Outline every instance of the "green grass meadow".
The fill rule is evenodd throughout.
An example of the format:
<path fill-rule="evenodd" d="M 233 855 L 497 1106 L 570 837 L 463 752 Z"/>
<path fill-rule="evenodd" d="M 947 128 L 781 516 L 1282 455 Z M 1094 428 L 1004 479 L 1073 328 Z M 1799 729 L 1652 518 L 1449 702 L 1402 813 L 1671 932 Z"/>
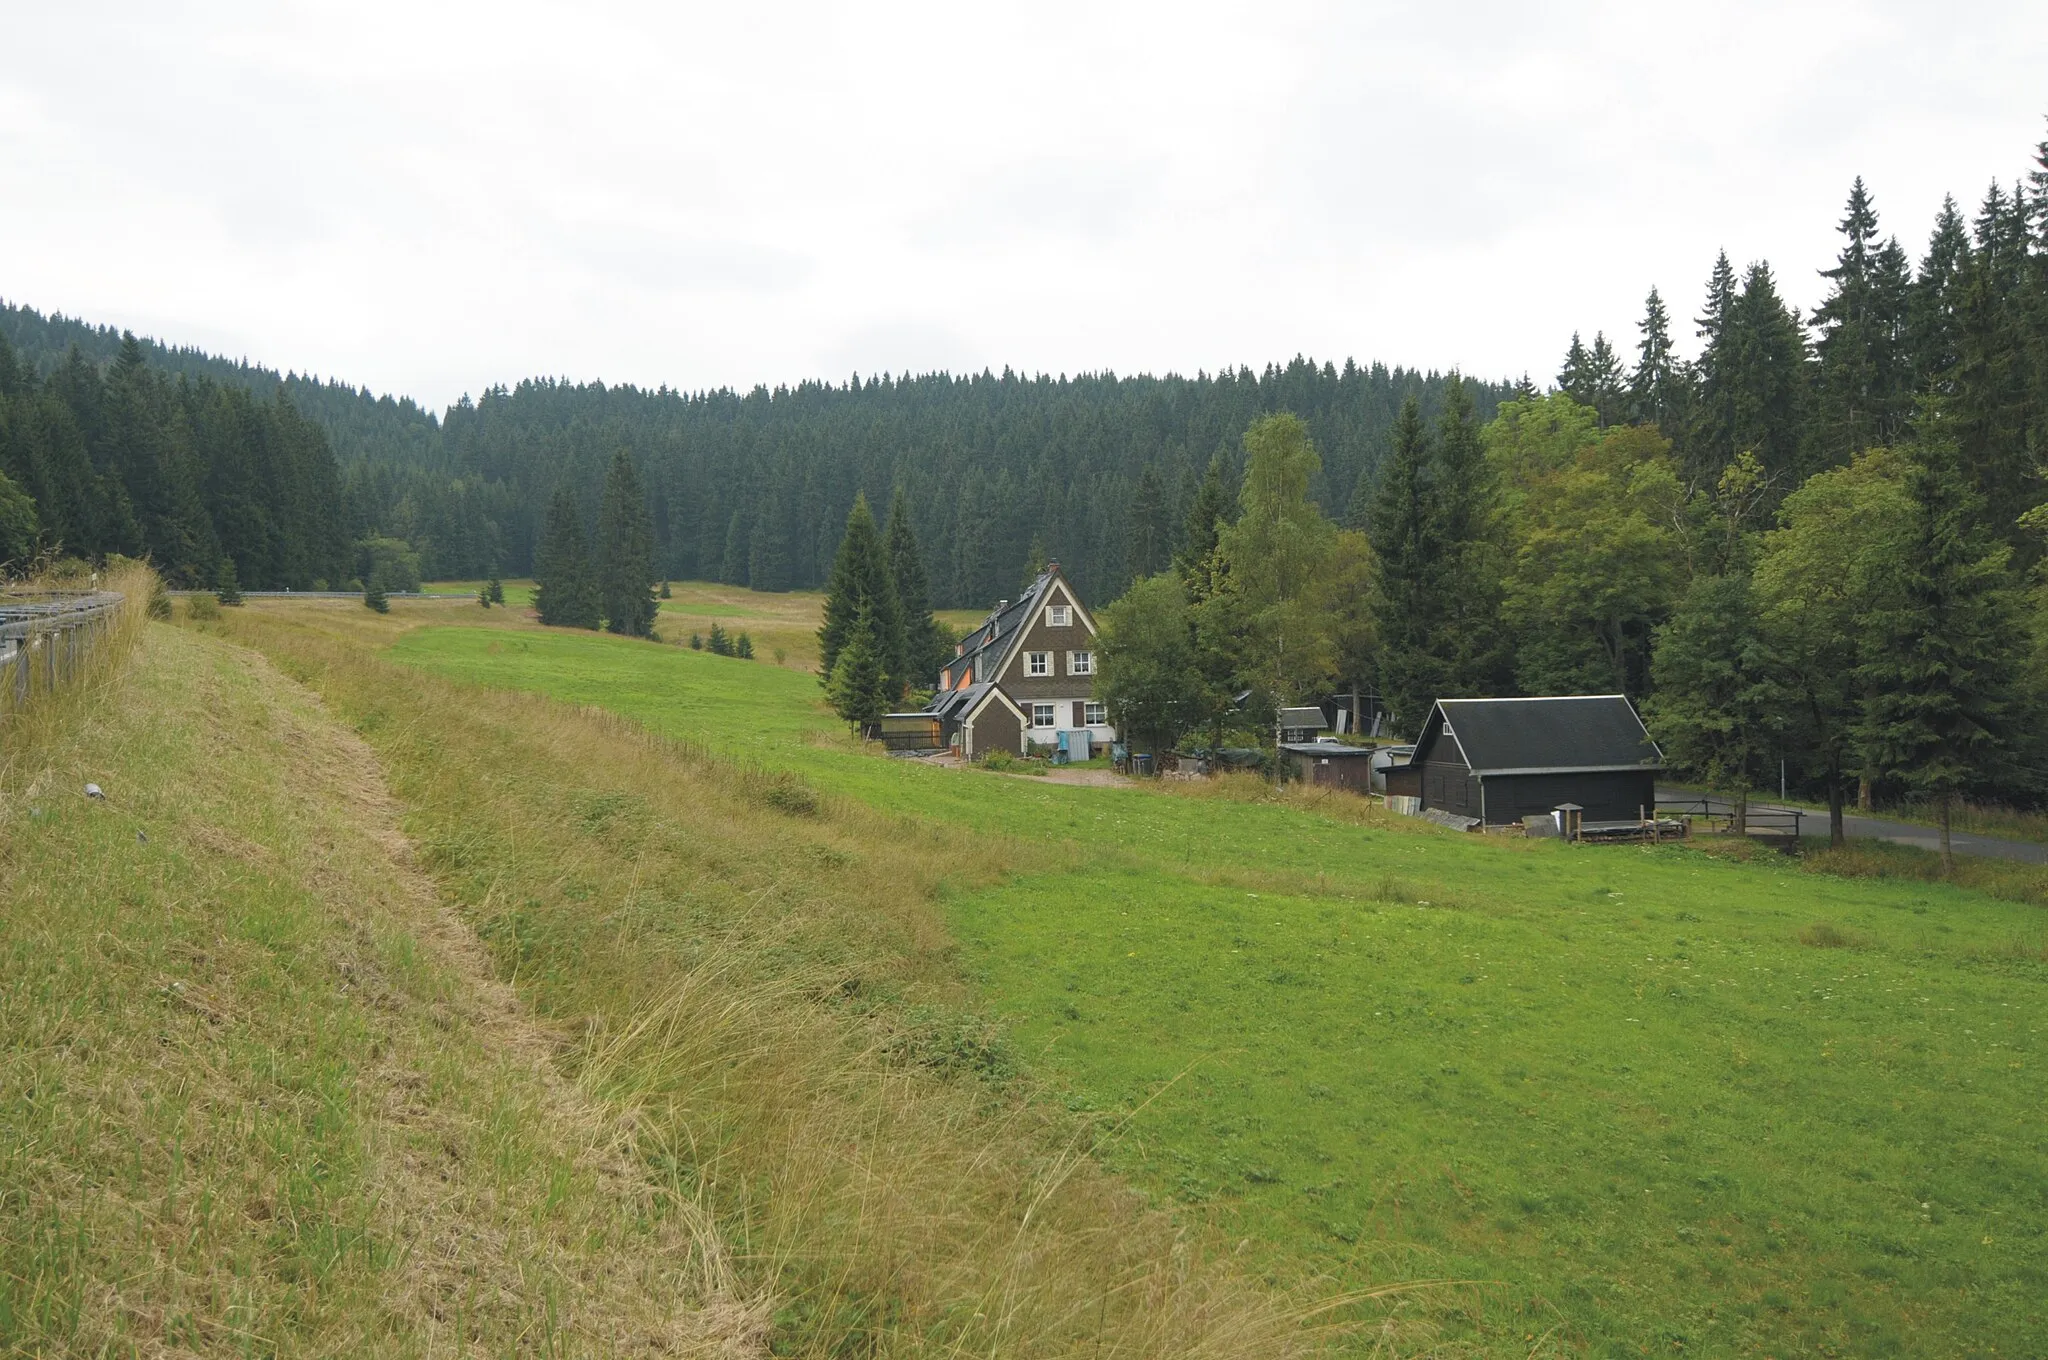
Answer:
<path fill-rule="evenodd" d="M 1687 847 L 1590 847 L 1469 837 L 1380 816 L 1349 795 L 1271 797 L 1257 787 L 1078 787 L 883 759 L 854 748 L 803 672 L 615 638 L 471 626 L 417 628 L 395 644 L 395 659 L 465 682 L 587 703 L 804 778 L 826 792 L 900 815 L 1045 845 L 1044 861 L 946 899 L 962 969 L 1023 1070 L 1078 1110 L 1101 1112 L 1104 1159 L 1158 1199 L 1223 1223 L 1274 1277 L 1344 1287 L 1391 1278 L 1455 1281 L 1428 1292 L 1440 1347 L 1483 1354 L 2034 1355 L 2048 1353 L 2048 1091 L 2043 1075 L 2048 912 L 1940 883 L 1821 875 L 1774 853 L 1743 860 Z"/>

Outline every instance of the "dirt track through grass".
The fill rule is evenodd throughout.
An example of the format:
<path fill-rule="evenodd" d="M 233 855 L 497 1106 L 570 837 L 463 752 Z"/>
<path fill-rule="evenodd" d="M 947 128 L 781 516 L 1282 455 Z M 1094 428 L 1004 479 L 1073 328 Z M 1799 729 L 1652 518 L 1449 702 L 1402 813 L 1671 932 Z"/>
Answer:
<path fill-rule="evenodd" d="M 409 862 L 377 765 L 362 743 L 257 655 L 160 626 L 149 629 L 128 671 L 35 765 L 9 771 L 0 844 L 10 886 L 0 926 L 0 1184 L 0 1342 L 19 1353 L 449 1354 L 547 1348 L 562 1354 L 750 1354 L 766 1320 L 727 1288 L 722 1248 L 688 1203 L 665 1195 L 621 1149 L 618 1122 L 554 1072 L 561 1034 L 531 1019 Z M 104 803 L 79 796 L 88 778 L 108 792 Z"/>
<path fill-rule="evenodd" d="M 739 1293 L 766 1301 L 777 1354 L 1086 1353 L 1223 1357 L 1292 1354 L 1310 1343 L 1297 1294 L 1255 1287 L 1197 1231 L 1182 1232 L 1084 1156 L 1091 1124 L 1029 1098 L 966 1000 L 938 897 L 993 882 L 1020 847 L 876 812 L 777 771 L 732 763 L 702 744 L 672 742 L 607 713 L 514 694 L 489 696 L 385 661 L 362 643 L 397 637 L 406 617 L 306 604 L 233 613 L 221 624 L 325 696 L 380 756 L 425 869 L 540 1017 L 575 1035 L 556 1060 L 589 1098 L 630 1125 L 625 1149 L 668 1198 L 696 1208 L 728 1247 Z M 590 641 L 763 675 L 771 668 L 609 638 Z M 546 635 L 460 627 L 502 654 Z"/>

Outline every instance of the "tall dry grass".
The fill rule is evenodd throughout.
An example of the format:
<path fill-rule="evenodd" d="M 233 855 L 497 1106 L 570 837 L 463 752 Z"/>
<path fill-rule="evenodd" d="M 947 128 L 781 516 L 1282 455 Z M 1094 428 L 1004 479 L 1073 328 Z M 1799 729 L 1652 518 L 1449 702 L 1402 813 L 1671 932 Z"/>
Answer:
<path fill-rule="evenodd" d="M 789 776 L 763 774 L 603 713 L 528 696 L 470 689 L 381 660 L 371 644 L 408 623 L 308 607 L 241 611 L 218 626 L 310 685 L 374 746 L 407 813 L 405 825 L 424 866 L 536 1011 L 563 1032 L 562 1069 L 619 1122 L 621 1146 L 666 1195 L 713 1227 L 732 1275 L 724 1288 L 766 1312 L 776 1354 L 889 1356 L 933 1354 L 1236 1357 L 1301 1355 L 1332 1339 L 1323 1324 L 1345 1302 L 1253 1279 L 1208 1231 L 1151 1208 L 1088 1155 L 1096 1130 L 1031 1096 L 966 1002 L 937 900 L 1053 853 L 818 798 Z"/>
<path fill-rule="evenodd" d="M 161 588 L 154 571 L 144 562 L 121 560 L 97 577 L 73 572 L 30 579 L 10 586 L 10 591 L 31 594 L 47 590 L 97 588 L 121 593 L 123 601 L 112 625 L 81 658 L 79 667 L 53 689 L 47 685 L 41 666 L 31 665 L 27 703 L 15 704 L 13 666 L 0 668 L 0 769 L 0 788 L 8 787 L 10 773 L 40 760 L 53 743 L 74 727 L 80 714 L 107 702 L 145 625 L 150 601 Z"/>

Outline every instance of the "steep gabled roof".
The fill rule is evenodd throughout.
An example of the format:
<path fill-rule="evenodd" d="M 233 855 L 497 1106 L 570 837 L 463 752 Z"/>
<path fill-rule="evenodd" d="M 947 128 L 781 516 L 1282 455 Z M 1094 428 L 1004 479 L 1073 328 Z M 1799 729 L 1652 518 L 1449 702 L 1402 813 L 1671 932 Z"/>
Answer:
<path fill-rule="evenodd" d="M 1629 700 L 1619 694 L 1539 698 L 1439 700 L 1417 743 L 1416 761 L 1429 760 L 1440 738 L 1449 736 L 1460 759 L 1477 775 L 1495 775 L 1661 769 L 1664 759 Z"/>
<path fill-rule="evenodd" d="M 1060 582 L 1079 610 L 1079 605 L 1071 586 L 1065 583 L 1056 564 L 1052 564 L 1034 580 L 1021 597 L 994 611 L 961 641 L 962 653 L 945 663 L 948 670 L 954 670 L 964 661 L 972 665 L 976 679 L 975 691 L 1000 674 L 1055 581 Z M 949 704 L 947 693 L 935 696 L 929 707 L 934 711 L 953 711 L 956 705 Z"/>

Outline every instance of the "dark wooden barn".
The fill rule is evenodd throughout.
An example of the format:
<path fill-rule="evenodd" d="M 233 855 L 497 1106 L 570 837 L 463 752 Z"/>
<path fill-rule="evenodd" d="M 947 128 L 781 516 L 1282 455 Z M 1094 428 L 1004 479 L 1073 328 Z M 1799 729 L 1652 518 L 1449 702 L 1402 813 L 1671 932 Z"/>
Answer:
<path fill-rule="evenodd" d="M 1392 768 L 1386 775 L 1387 794 L 1419 798 L 1422 810 L 1438 809 L 1498 826 L 1519 823 L 1527 816 L 1548 815 L 1561 804 L 1579 804 L 1585 823 L 1635 821 L 1654 810 L 1656 777 L 1663 767 L 1662 756 L 1629 700 L 1620 694 L 1539 698 L 1441 700 L 1432 708 L 1408 765 Z"/>

